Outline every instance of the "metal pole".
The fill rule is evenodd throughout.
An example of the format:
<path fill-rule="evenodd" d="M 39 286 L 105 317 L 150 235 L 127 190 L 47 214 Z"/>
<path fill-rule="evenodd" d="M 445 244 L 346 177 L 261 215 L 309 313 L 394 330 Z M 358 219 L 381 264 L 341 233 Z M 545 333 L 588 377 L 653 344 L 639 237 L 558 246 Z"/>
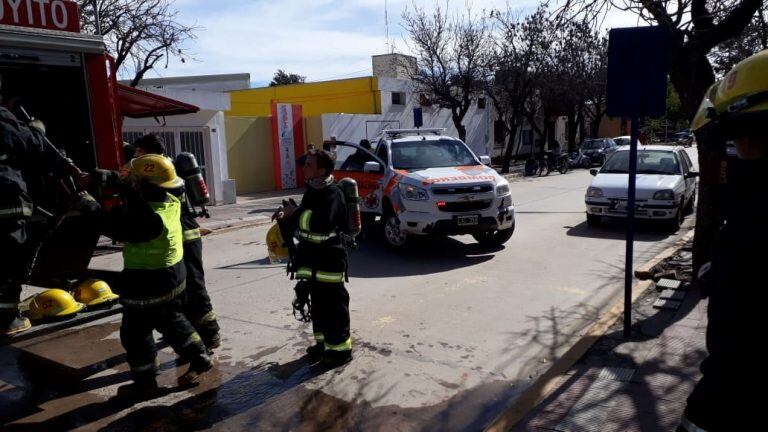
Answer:
<path fill-rule="evenodd" d="M 639 127 L 639 116 L 635 114 L 632 118 L 630 148 L 628 190 L 627 213 L 626 259 L 625 278 L 624 319 L 624 337 L 628 339 L 631 335 L 632 281 L 633 283 L 633 249 L 635 225 L 636 180 L 637 168 L 637 147 Z"/>

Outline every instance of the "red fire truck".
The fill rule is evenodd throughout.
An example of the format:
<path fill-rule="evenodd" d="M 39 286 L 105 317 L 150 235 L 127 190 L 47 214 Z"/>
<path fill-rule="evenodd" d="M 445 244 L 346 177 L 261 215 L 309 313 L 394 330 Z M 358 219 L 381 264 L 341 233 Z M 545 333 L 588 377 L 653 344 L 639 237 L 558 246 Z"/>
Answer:
<path fill-rule="evenodd" d="M 49 140 L 85 171 L 95 168 L 118 169 L 122 162 L 122 117 L 154 117 L 197 112 L 197 107 L 118 84 L 114 62 L 107 52 L 102 36 L 81 33 L 79 11 L 76 2 L 61 0 L 0 0 L 0 73 L 2 77 L 2 95 L 4 100 L 17 99 L 31 115 L 45 123 Z M 83 236 L 83 226 L 77 222 L 77 215 L 69 212 L 53 233 L 48 231 L 37 261 L 32 281 L 34 285 L 50 286 L 68 278 L 82 277 L 95 247 L 98 233 Z"/>

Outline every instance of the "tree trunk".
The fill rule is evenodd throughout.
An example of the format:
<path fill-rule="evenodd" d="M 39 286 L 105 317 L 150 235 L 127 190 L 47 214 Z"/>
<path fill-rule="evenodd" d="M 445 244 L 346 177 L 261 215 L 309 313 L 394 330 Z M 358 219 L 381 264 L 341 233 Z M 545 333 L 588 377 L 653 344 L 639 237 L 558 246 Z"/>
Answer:
<path fill-rule="evenodd" d="M 597 138 L 599 134 L 599 129 L 601 121 L 603 117 L 603 113 L 598 110 L 597 109 L 597 114 L 591 125 L 591 138 Z"/>
<path fill-rule="evenodd" d="M 577 131 L 578 127 L 577 114 L 575 109 L 571 109 L 568 114 L 567 119 L 568 128 L 567 141 L 567 148 L 570 149 L 576 146 L 576 139 Z"/>
<path fill-rule="evenodd" d="M 456 113 L 452 113 L 452 118 L 454 125 L 457 130 L 459 137 L 461 141 L 466 143 L 466 127 L 462 124 L 463 116 L 461 116 Z"/>
<path fill-rule="evenodd" d="M 512 159 L 512 151 L 514 147 L 518 127 L 517 120 L 510 125 L 510 129 L 508 137 L 508 141 L 502 161 L 502 173 L 509 173 L 509 166 Z"/>
<path fill-rule="evenodd" d="M 724 162 L 724 153 L 721 146 L 710 138 L 697 133 L 700 176 L 698 193 L 697 210 L 693 257 L 694 276 L 703 263 L 710 261 L 715 236 L 723 221 L 723 216 L 719 210 L 724 207 L 716 191 L 722 187 L 721 172 Z M 715 79 L 712 68 L 706 55 L 688 52 L 680 46 L 675 54 L 671 56 L 670 78 L 680 97 L 681 107 L 687 118 L 692 119 L 704 95 Z"/>

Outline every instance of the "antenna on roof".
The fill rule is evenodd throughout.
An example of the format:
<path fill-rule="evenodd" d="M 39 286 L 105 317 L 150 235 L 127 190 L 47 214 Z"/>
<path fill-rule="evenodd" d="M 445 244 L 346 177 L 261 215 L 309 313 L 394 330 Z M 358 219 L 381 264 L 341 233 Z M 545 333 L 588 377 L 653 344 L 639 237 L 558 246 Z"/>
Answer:
<path fill-rule="evenodd" d="M 389 27 L 388 18 L 388 13 L 387 0 L 385 0 L 384 3 L 385 9 L 384 13 L 385 21 L 385 39 L 386 37 L 385 43 L 386 53 L 389 54 L 390 47 L 389 46 L 389 30 L 388 25 Z"/>

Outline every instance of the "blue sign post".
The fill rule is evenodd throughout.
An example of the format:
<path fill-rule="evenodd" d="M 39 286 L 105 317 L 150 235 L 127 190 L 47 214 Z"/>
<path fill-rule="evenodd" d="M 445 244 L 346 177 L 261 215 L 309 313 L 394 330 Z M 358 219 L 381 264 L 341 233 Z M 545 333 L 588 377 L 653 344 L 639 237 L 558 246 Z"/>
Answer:
<path fill-rule="evenodd" d="M 609 51 L 606 114 L 611 117 L 631 117 L 631 133 L 628 188 L 624 317 L 624 338 L 631 337 L 631 306 L 633 271 L 633 253 L 635 222 L 637 159 L 639 120 L 640 116 L 660 117 L 666 113 L 667 63 L 669 40 L 669 31 L 661 27 L 639 27 L 631 28 L 611 29 L 609 37 Z"/>

